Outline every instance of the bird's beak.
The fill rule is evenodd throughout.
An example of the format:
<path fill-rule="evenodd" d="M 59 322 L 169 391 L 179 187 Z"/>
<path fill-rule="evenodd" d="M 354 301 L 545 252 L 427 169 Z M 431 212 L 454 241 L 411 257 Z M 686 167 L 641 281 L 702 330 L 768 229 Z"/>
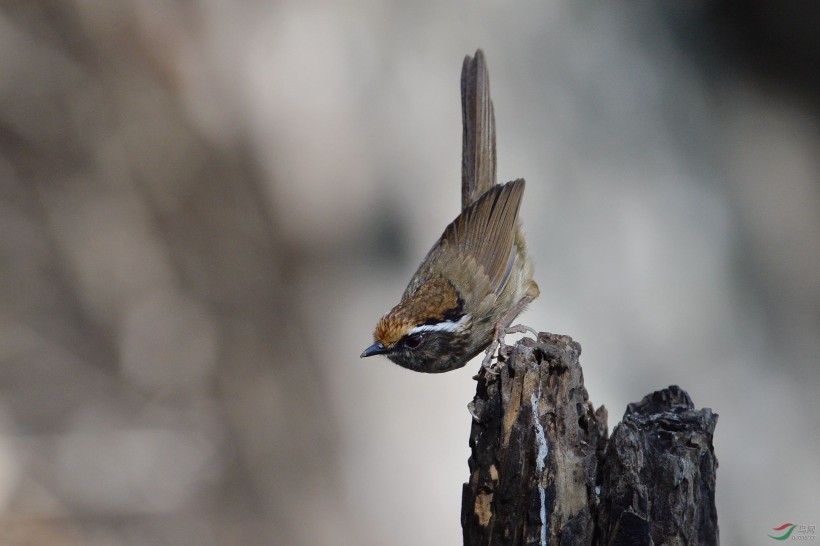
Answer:
<path fill-rule="evenodd" d="M 360 358 L 368 357 L 376 355 L 384 354 L 388 352 L 382 343 L 377 342 L 365 349 L 360 356 Z"/>

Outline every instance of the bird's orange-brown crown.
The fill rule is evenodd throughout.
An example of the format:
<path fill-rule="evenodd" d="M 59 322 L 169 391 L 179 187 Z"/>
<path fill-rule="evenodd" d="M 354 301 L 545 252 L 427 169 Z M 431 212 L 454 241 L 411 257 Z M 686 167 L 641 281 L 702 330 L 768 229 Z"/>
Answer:
<path fill-rule="evenodd" d="M 374 341 L 382 343 L 387 348 L 393 347 L 403 336 L 413 328 L 425 324 L 434 324 L 441 321 L 458 319 L 455 315 L 459 313 L 463 305 L 456 290 L 449 281 L 439 275 L 425 282 L 418 290 L 405 298 L 390 311 L 379 320 L 374 333 Z"/>

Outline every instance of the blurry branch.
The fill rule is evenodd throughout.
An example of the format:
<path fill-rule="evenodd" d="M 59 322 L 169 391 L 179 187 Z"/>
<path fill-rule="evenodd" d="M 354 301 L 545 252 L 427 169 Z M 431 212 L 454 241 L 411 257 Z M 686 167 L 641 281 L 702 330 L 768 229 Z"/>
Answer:
<path fill-rule="evenodd" d="M 582 369 L 579 364 L 580 345 L 567 336 L 541 333 L 536 341 L 525 338 L 509 349 L 497 377 L 481 370 L 471 410 L 474 416 L 470 439 L 470 477 L 463 490 L 462 517 L 464 545 L 585 544 L 622 545 L 679 544 L 718 545 L 717 515 L 715 508 L 715 471 L 717 464 L 711 440 L 718 416 L 708 409 L 696 410 L 687 394 L 676 386 L 647 395 L 640 403 L 630 404 L 624 417 L 607 442 L 607 413 L 603 406 L 594 411 L 584 386 Z"/>

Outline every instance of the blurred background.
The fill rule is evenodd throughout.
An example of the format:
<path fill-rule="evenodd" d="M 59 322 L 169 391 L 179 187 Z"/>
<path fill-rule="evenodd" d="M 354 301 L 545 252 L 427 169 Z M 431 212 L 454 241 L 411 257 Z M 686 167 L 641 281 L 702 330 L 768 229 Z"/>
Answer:
<path fill-rule="evenodd" d="M 459 210 L 461 131 L 459 76 L 463 57 L 481 46 L 488 58 L 498 131 L 499 180 L 528 179 L 522 214 L 542 294 L 521 319 L 539 330 L 570 335 L 582 345 L 587 389 L 594 404 L 607 406 L 614 427 L 628 403 L 673 383 L 684 387 L 698 405 L 720 413 L 716 436 L 719 522 L 723 544 L 760 544 L 781 523 L 820 524 L 820 152 L 820 20 L 815 3 L 762 0 L 672 3 L 476 2 L 467 10 L 458 2 L 353 1 L 118 2 L 76 0 L 0 3 L 0 534 L 3 544 L 118 545 L 122 544 L 459 545 L 461 485 L 467 478 L 469 414 L 478 362 L 442 376 L 417 375 L 379 358 L 359 360 L 377 319 L 396 303 L 421 258 Z"/>

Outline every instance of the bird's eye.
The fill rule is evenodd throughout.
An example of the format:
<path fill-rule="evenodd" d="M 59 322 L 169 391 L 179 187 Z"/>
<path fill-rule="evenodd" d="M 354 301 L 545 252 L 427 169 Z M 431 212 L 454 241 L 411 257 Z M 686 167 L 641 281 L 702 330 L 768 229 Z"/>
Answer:
<path fill-rule="evenodd" d="M 405 346 L 410 349 L 414 349 L 418 348 L 421 344 L 422 340 L 422 334 L 415 334 L 407 337 L 405 341 Z"/>

